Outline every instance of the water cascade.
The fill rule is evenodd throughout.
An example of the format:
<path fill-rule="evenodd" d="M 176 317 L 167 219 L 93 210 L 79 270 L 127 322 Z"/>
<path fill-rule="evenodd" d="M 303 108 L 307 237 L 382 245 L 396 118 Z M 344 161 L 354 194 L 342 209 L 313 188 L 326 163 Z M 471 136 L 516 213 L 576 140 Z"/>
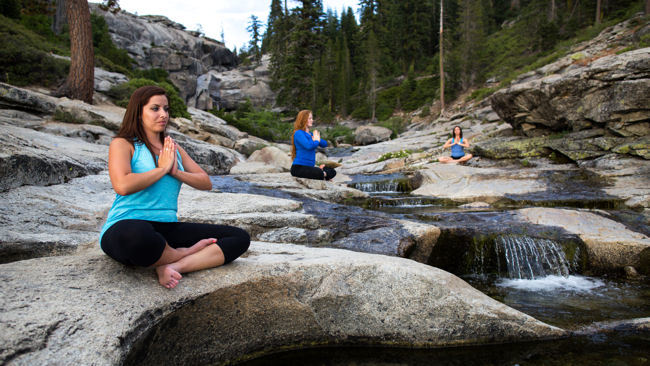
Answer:
<path fill-rule="evenodd" d="M 521 236 L 504 235 L 496 238 L 495 243 L 495 249 L 498 258 L 505 258 L 509 278 L 524 279 L 536 279 L 552 275 L 568 277 L 572 266 L 568 260 L 561 246 L 553 240 Z"/>
<path fill-rule="evenodd" d="M 403 193 L 407 191 L 404 183 L 400 181 L 392 180 L 386 181 L 359 182 L 351 185 L 354 188 L 364 192 L 371 193 Z"/>

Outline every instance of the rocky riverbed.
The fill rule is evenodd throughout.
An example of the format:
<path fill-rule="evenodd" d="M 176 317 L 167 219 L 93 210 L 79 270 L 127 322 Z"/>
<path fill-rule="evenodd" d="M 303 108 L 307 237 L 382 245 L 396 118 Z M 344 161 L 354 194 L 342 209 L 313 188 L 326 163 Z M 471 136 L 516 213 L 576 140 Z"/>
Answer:
<path fill-rule="evenodd" d="M 0 156 L 0 265 L 1 269 L 0 362 L 18 364 L 79 363 L 84 364 L 128 364 L 172 362 L 213 363 L 241 360 L 277 350 L 330 344 L 435 347 L 503 343 L 564 337 L 570 334 L 489 298 L 459 278 L 477 263 L 474 255 L 505 236 L 552 240 L 570 249 L 576 273 L 646 278 L 650 273 L 650 156 L 648 150 L 650 115 L 650 48 L 615 54 L 595 41 L 578 46 L 590 62 L 575 62 L 575 54 L 522 77 L 487 100 L 455 104 L 447 114 L 435 120 L 417 120 L 397 139 L 361 146 L 323 150 L 317 160 L 339 163 L 334 183 L 296 179 L 289 175 L 288 146 L 257 139 L 198 109 L 190 109 L 193 118 L 172 120 L 170 133 L 213 177 L 213 191 L 203 192 L 184 186 L 179 199 L 179 219 L 234 225 L 247 229 L 255 240 L 249 253 L 228 266 L 186 275 L 180 286 L 170 292 L 158 285 L 153 270 L 129 268 L 115 263 L 98 249 L 98 233 L 114 196 L 106 170 L 108 145 L 120 123 L 123 109 L 107 103 L 94 105 L 50 97 L 43 91 L 0 84 L 0 125 L 2 129 Z M 461 125 L 476 157 L 464 166 L 436 163 L 442 147 L 454 125 Z M 352 183 L 370 174 L 397 177 L 407 187 L 400 196 L 371 195 Z M 600 37 L 624 46 L 626 38 L 648 29 L 622 26 L 606 29 Z M 409 149 L 408 157 L 380 160 L 383 153 Z M 397 212 L 376 208 L 382 205 L 403 206 Z M 172 332 L 177 342 L 166 342 Z"/>

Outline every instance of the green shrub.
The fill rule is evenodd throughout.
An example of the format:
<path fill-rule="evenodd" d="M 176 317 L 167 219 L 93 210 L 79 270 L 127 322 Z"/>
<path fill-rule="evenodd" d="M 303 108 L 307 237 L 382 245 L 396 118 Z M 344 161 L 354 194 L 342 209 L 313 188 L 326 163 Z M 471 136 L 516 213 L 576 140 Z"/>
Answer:
<path fill-rule="evenodd" d="M 29 85 L 56 86 L 64 81 L 67 76 L 69 68 L 69 61 L 52 57 L 49 53 L 54 52 L 61 54 L 65 54 L 59 46 L 48 41 L 44 38 L 11 19 L 0 15 L 0 81 L 19 86 Z"/>
<path fill-rule="evenodd" d="M 405 149 L 406 150 L 402 150 L 391 152 L 386 153 L 380 156 L 375 162 L 379 162 L 395 158 L 404 158 L 409 156 L 413 153 L 412 152 L 411 150 Z"/>
<path fill-rule="evenodd" d="M 344 143 L 351 144 L 354 140 L 354 130 L 346 126 L 340 125 L 334 125 L 321 130 L 320 129 L 322 138 L 331 143 L 333 143 L 338 140 Z"/>
<path fill-rule="evenodd" d="M 494 93 L 494 92 L 499 89 L 495 87 L 492 87 L 488 88 L 481 88 L 476 90 L 471 93 L 470 98 L 470 99 L 475 100 L 481 100 Z"/>
<path fill-rule="evenodd" d="M 241 104 L 235 112 L 226 112 L 222 110 L 218 111 L 214 109 L 210 112 L 225 120 L 229 124 L 237 128 L 242 131 L 261 138 L 271 141 L 288 141 L 293 131 L 293 123 L 282 122 L 282 115 L 276 112 L 255 110 L 249 100 L 246 102 Z"/>
<path fill-rule="evenodd" d="M 187 107 L 184 102 L 179 96 L 177 91 L 174 86 L 167 82 L 156 82 L 149 79 L 140 78 L 130 79 L 127 83 L 125 83 L 113 86 L 106 94 L 110 97 L 113 98 L 116 104 L 123 107 L 127 106 L 131 95 L 137 88 L 148 85 L 155 85 L 165 89 L 169 100 L 170 112 L 170 117 L 180 117 L 191 118 L 191 115 L 187 111 Z"/>

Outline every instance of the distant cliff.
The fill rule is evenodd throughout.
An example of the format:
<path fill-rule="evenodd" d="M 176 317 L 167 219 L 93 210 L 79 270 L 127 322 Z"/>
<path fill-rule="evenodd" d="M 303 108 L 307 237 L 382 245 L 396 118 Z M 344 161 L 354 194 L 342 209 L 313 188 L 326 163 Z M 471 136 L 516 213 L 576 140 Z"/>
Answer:
<path fill-rule="evenodd" d="M 169 72 L 169 78 L 180 91 L 180 95 L 190 107 L 195 107 L 206 110 L 215 107 L 233 109 L 241 102 L 250 99 L 256 105 L 273 104 L 274 98 L 265 78 L 266 73 L 238 71 L 238 58 L 221 42 L 202 36 L 197 32 L 186 30 L 184 26 L 163 16 L 138 16 L 122 11 L 115 14 L 101 10 L 97 4 L 90 4 L 92 12 L 103 16 L 107 23 L 113 41 L 120 48 L 125 49 L 136 62 L 139 69 L 160 68 Z M 233 85 L 232 79 L 243 81 Z"/>

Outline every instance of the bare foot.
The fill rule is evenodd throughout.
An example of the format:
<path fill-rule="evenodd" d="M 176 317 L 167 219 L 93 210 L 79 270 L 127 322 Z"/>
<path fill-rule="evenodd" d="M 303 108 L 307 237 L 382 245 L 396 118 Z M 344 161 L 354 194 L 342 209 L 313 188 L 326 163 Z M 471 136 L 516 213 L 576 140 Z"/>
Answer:
<path fill-rule="evenodd" d="M 177 248 L 176 250 L 180 253 L 181 253 L 183 257 L 190 255 L 199 251 L 211 244 L 217 243 L 217 239 L 213 238 L 207 238 L 209 239 L 204 239 L 199 241 L 190 247 L 186 248 Z"/>
<path fill-rule="evenodd" d="M 178 286 L 179 281 L 182 277 L 182 275 L 169 265 L 156 266 L 156 270 L 160 284 L 169 289 L 175 288 L 177 284 Z"/>

